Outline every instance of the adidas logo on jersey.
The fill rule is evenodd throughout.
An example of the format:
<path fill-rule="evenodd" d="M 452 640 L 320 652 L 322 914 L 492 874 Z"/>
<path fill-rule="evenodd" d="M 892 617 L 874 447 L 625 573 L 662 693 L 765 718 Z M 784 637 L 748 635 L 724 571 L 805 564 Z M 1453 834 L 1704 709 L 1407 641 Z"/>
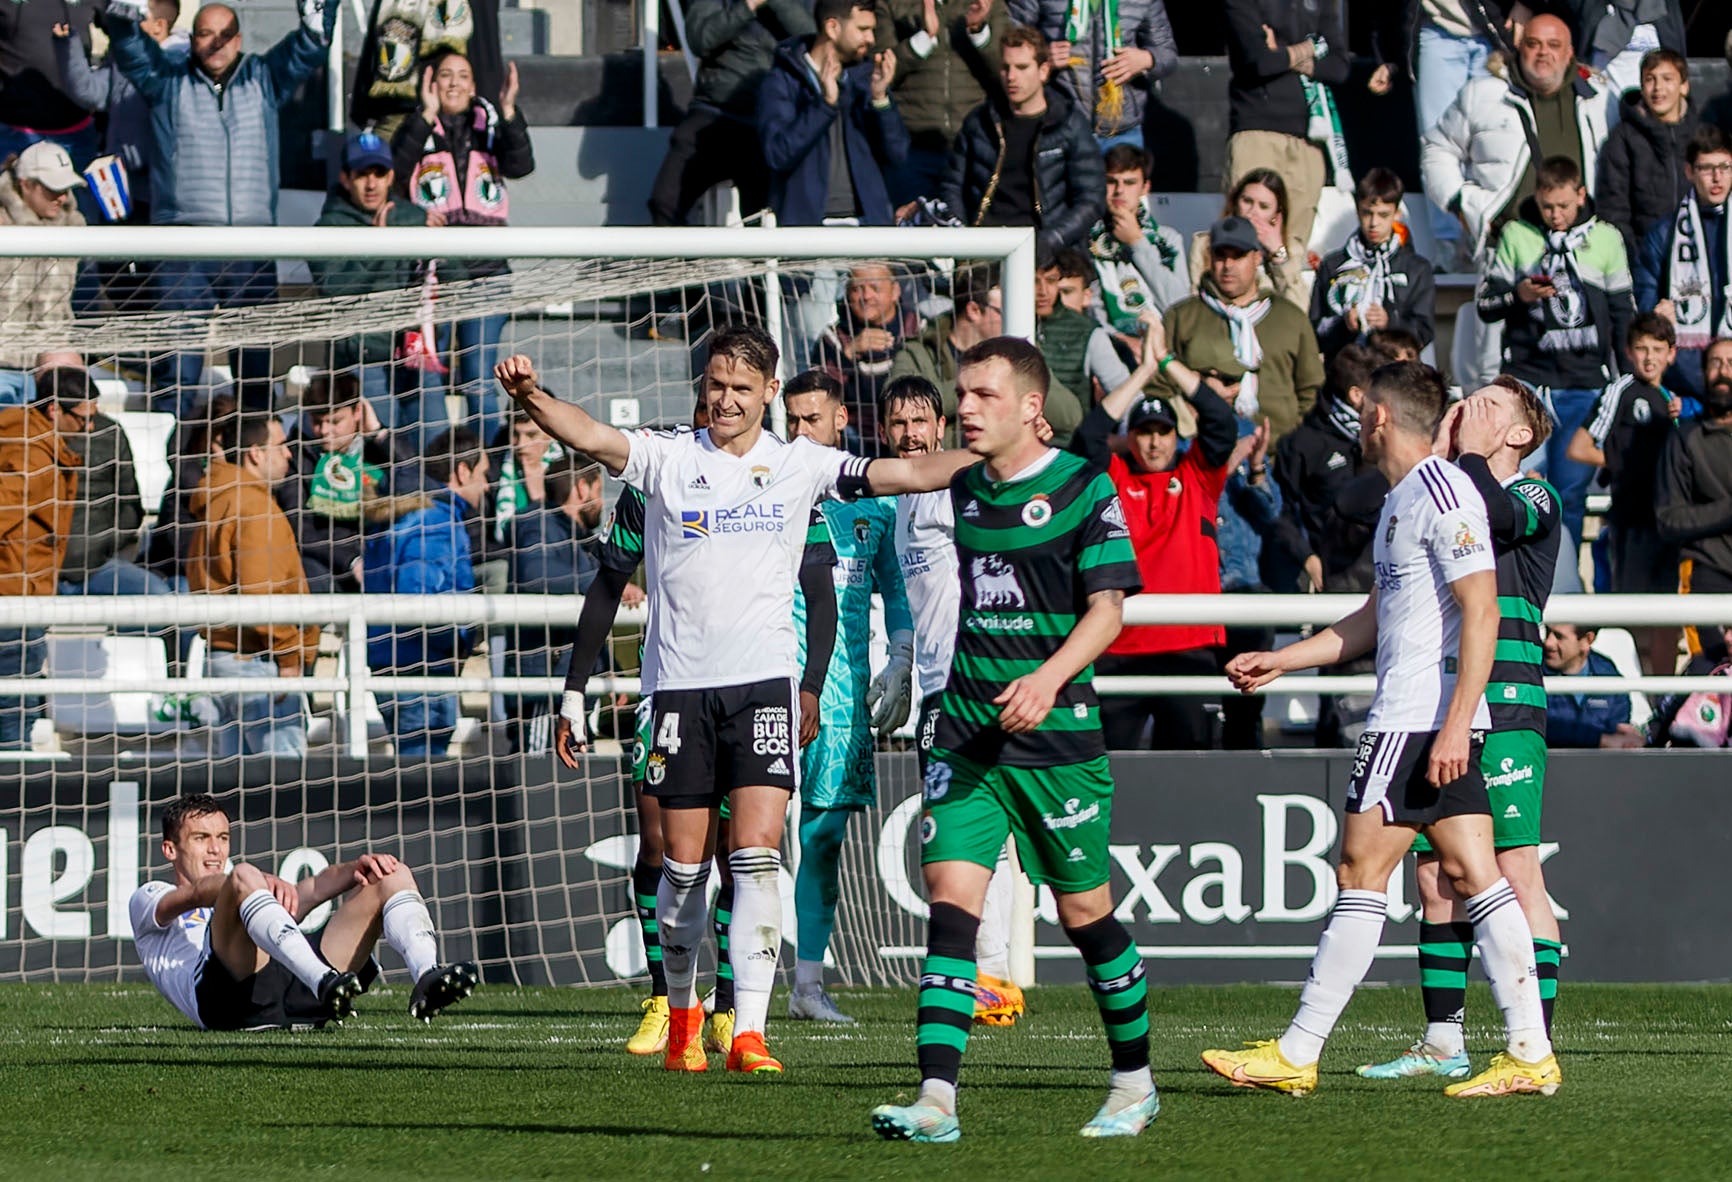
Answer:
<path fill-rule="evenodd" d="M 1506 808 L 1503 814 L 1503 819 L 1520 819 L 1521 815 L 1519 807 L 1512 802 Z"/>
<path fill-rule="evenodd" d="M 967 518 L 978 518 L 980 515 L 980 506 L 977 499 L 970 499 L 963 511 L 963 516 Z"/>
<path fill-rule="evenodd" d="M 766 774 L 773 775 L 789 775 L 789 767 L 785 759 L 778 758 L 768 766 L 766 770 Z"/>
<path fill-rule="evenodd" d="M 687 486 L 688 491 L 709 492 L 710 488 L 706 478 L 703 474 L 698 474 Z"/>
<path fill-rule="evenodd" d="M 1336 470 L 1345 467 L 1348 461 L 1342 453 L 1338 452 L 1333 452 L 1326 463 L 1327 470 Z"/>

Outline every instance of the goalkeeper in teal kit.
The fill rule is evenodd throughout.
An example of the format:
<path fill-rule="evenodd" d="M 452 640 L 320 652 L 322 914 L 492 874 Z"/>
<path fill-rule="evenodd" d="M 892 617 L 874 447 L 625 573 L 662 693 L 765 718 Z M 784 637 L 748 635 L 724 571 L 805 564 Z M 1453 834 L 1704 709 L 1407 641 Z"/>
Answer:
<path fill-rule="evenodd" d="M 913 623 L 894 546 L 895 498 L 874 498 L 851 502 L 825 502 L 822 507 L 836 553 L 837 633 L 820 701 L 820 724 L 817 738 L 801 752 L 800 858 L 795 887 L 797 934 L 796 983 L 789 1002 L 789 1017 L 851 1024 L 823 988 L 823 961 L 833 928 L 839 888 L 840 855 L 850 817 L 876 803 L 874 729 L 889 734 L 908 720 L 912 699 Z M 839 382 L 814 369 L 791 378 L 784 391 L 790 438 L 804 435 L 824 446 L 841 447 L 848 417 Z M 874 591 L 882 597 L 890 652 L 887 666 L 877 679 L 870 678 L 870 612 Z M 796 617 L 803 615 L 804 597 L 796 599 Z M 805 635 L 797 617 L 796 632 Z"/>

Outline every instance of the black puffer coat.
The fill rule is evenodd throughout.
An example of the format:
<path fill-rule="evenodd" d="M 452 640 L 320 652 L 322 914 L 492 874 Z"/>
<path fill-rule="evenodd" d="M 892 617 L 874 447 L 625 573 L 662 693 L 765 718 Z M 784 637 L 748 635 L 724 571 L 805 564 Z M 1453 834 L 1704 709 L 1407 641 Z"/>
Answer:
<path fill-rule="evenodd" d="M 1666 125 L 1651 117 L 1642 106 L 1638 92 L 1627 92 L 1621 101 L 1619 123 L 1610 131 L 1599 161 L 1600 176 L 1594 202 L 1600 218 L 1622 230 L 1629 257 L 1633 260 L 1654 221 L 1673 218 L 1689 187 L 1684 177 L 1685 151 L 1699 123 L 1698 109 L 1691 102 L 1679 123 Z"/>
<path fill-rule="evenodd" d="M 1095 221 L 1103 217 L 1105 184 L 1102 156 L 1087 118 L 1071 100 L 1049 86 L 1046 93 L 1048 105 L 1035 140 L 1033 154 L 1038 237 L 1040 246 L 1053 250 L 1081 244 Z M 1004 165 L 1004 110 L 990 99 L 968 114 L 954 143 L 939 194 L 954 214 L 970 226 L 981 225 Z"/>

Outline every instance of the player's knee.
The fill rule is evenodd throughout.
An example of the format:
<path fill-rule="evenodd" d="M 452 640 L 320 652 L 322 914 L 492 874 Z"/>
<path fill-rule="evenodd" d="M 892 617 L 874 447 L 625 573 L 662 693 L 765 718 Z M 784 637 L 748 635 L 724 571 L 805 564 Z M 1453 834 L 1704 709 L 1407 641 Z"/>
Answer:
<path fill-rule="evenodd" d="M 252 864 L 243 862 L 235 864 L 224 886 L 245 895 L 267 887 L 267 880 L 264 872 Z"/>
<path fill-rule="evenodd" d="M 1383 891 L 1387 888 L 1389 873 L 1387 869 L 1369 864 L 1362 860 L 1353 858 L 1344 851 L 1336 873 L 1338 887 L 1342 890 Z"/>
<path fill-rule="evenodd" d="M 417 888 L 413 873 L 406 865 L 401 865 L 381 880 L 379 884 L 382 892 L 388 897 L 401 891 L 415 891 Z"/>

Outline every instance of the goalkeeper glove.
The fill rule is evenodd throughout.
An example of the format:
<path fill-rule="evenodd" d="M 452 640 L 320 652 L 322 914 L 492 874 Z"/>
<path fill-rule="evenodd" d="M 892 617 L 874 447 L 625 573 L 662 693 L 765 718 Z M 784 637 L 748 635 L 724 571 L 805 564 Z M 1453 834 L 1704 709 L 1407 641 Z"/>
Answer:
<path fill-rule="evenodd" d="M 588 743 L 587 725 L 587 711 L 585 695 L 582 691 L 563 691 L 561 702 L 560 715 L 570 723 L 573 744 Z"/>
<path fill-rule="evenodd" d="M 885 668 L 871 683 L 867 692 L 866 703 L 871 715 L 871 725 L 881 733 L 894 732 L 907 722 L 912 704 L 913 633 L 899 630 L 890 637 L 889 660 Z"/>

